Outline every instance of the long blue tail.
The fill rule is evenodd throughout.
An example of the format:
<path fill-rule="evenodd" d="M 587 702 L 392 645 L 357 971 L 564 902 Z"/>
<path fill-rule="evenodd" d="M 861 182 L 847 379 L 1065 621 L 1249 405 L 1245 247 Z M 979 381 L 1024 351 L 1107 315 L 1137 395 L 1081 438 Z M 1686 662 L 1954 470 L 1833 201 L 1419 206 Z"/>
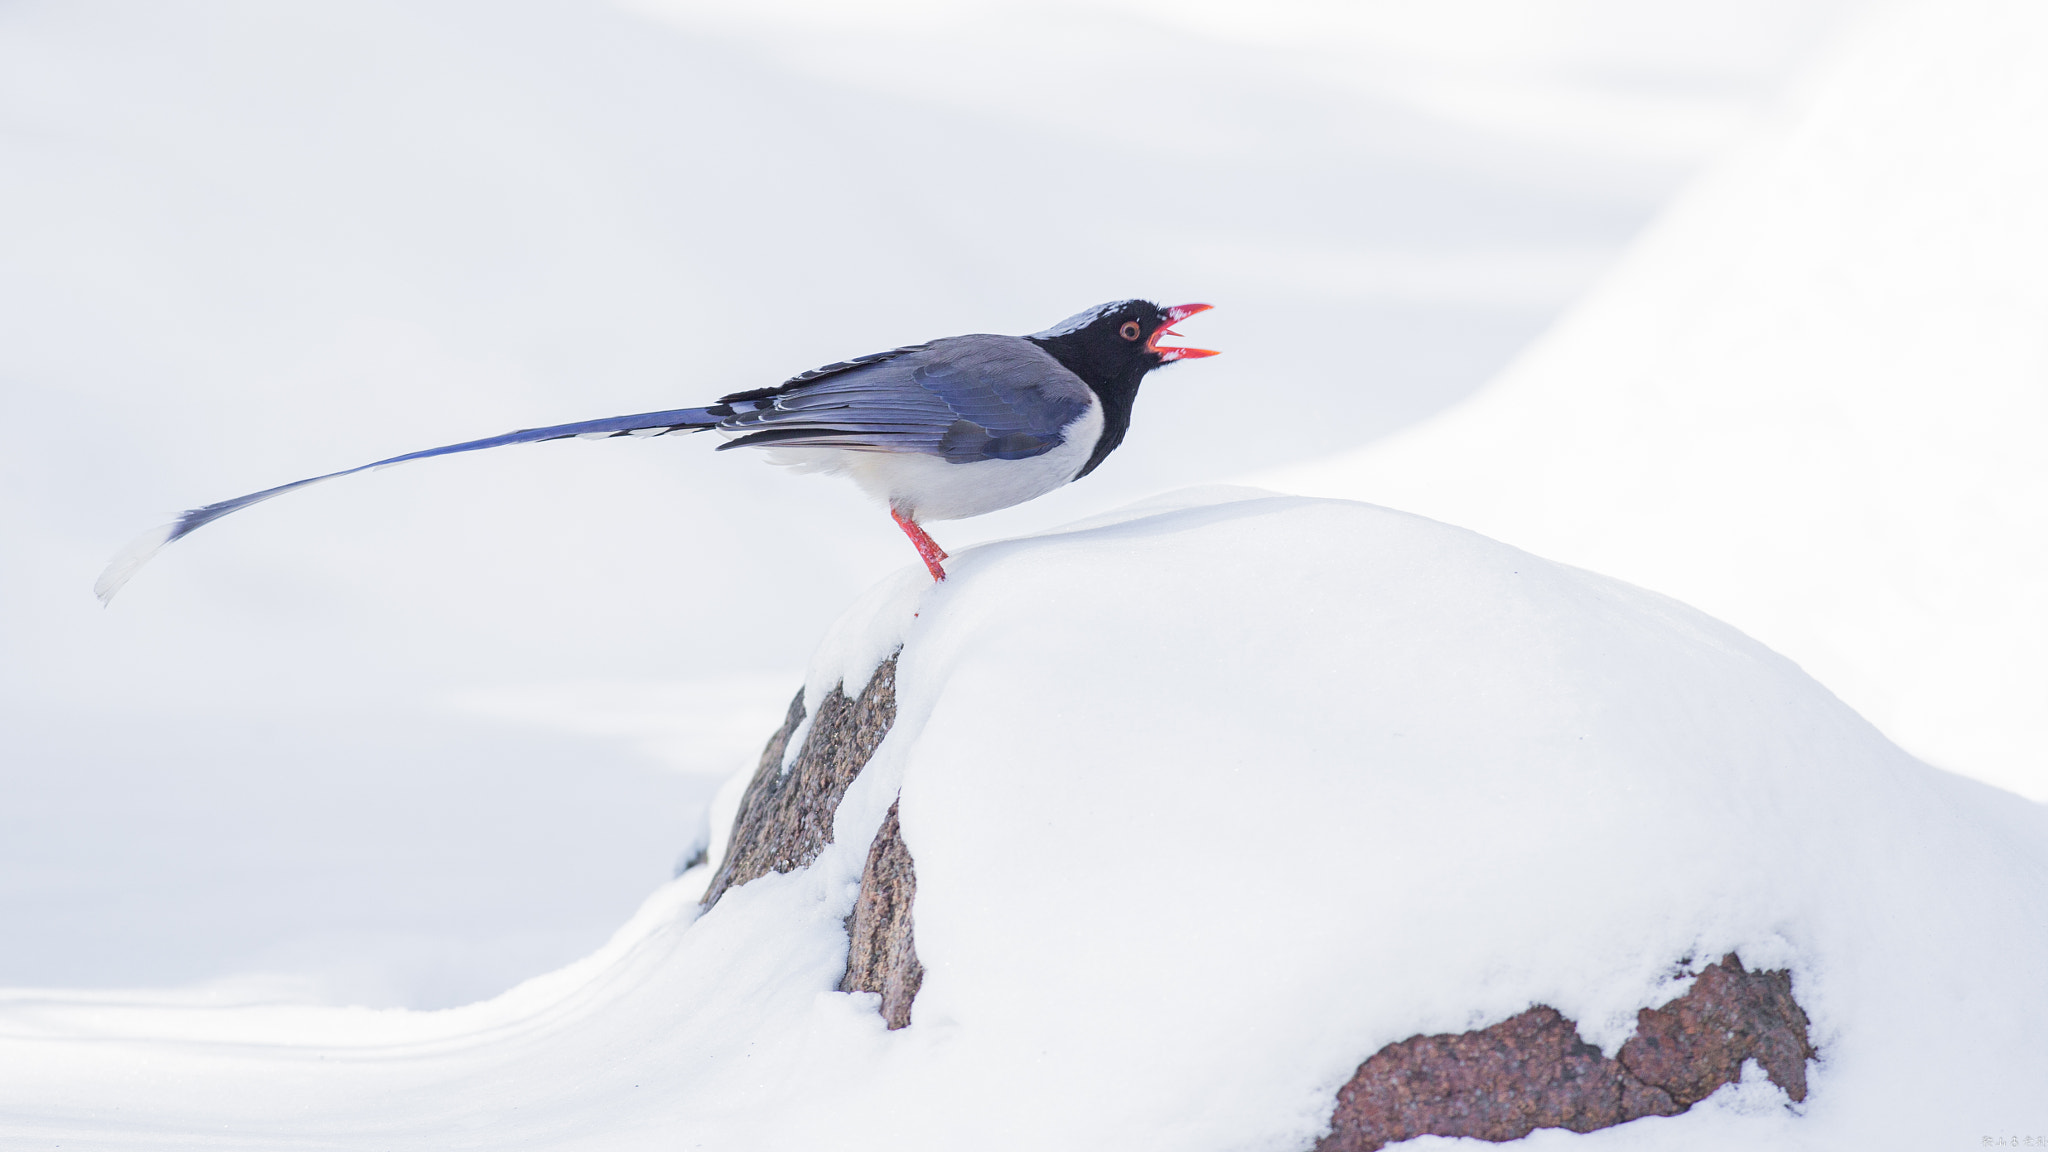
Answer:
<path fill-rule="evenodd" d="M 207 524 L 237 510 L 316 483 L 361 472 L 427 458 L 511 445 L 575 437 L 598 439 L 629 435 L 653 436 L 682 431 L 696 431 L 716 425 L 721 417 L 708 408 L 691 408 L 615 417 L 513 432 L 494 437 L 413 452 L 353 468 L 309 478 L 186 511 L 175 520 L 139 536 L 114 557 L 95 583 L 94 592 L 105 605 L 158 550 Z"/>

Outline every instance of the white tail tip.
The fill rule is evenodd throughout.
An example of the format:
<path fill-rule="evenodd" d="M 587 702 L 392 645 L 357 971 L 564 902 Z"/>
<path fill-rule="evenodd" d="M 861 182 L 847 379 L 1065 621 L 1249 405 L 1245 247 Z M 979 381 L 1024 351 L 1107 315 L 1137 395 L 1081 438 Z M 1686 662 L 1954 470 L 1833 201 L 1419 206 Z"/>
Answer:
<path fill-rule="evenodd" d="M 111 600 L 141 567 L 176 535 L 178 524 L 172 522 L 150 530 L 135 538 L 114 557 L 95 582 L 94 593 L 103 605 L 110 604 Z"/>

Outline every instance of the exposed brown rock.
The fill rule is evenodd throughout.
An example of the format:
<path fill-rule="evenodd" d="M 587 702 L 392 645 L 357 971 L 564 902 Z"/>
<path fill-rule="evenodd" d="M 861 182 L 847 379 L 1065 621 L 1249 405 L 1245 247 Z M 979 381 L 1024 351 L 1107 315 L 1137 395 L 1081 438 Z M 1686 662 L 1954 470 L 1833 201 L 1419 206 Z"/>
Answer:
<path fill-rule="evenodd" d="M 1807 1036 L 1808 1019 L 1791 996 L 1789 971 L 1749 972 L 1732 953 L 1700 975 L 1686 994 L 1660 1008 L 1639 1011 L 1637 1032 L 1612 1061 L 1578 1037 L 1576 1025 L 1549 1007 L 1539 1006 L 1487 1029 L 1453 1035 L 1417 1036 L 1382 1049 L 1367 1060 L 1339 1093 L 1331 1133 L 1318 1144 L 1318 1152 L 1367 1152 L 1420 1135 L 1465 1136 L 1496 1142 L 1517 1139 L 1542 1126 L 1586 1132 L 1645 1116 L 1679 1114 L 1726 1083 L 1739 1081 L 1744 1060 L 1753 1057 L 1794 1102 L 1806 1098 L 1805 1062 L 1815 1054 Z"/>
<path fill-rule="evenodd" d="M 869 850 L 854 911 L 846 919 L 850 945 L 847 969 L 839 985 L 840 991 L 881 993 L 880 1012 L 891 1031 L 909 1025 L 912 1005 L 925 973 L 915 951 L 912 918 L 916 884 L 912 858 L 902 839 L 897 804 L 893 803 Z"/>
<path fill-rule="evenodd" d="M 1369 1059 L 1339 1094 L 1331 1135 L 1318 1145 L 1320 1152 L 1365 1152 L 1422 1134 L 1471 1137 L 1491 1141 L 1514 1140 L 1540 1127 L 1563 1127 L 1584 1133 L 1642 1115 L 1668 1115 L 1680 1110 L 1667 1095 L 1640 1085 L 1577 1035 L 1576 1026 L 1553 1009 L 1539 1006 L 1483 1031 L 1418 1037 L 1386 1047 Z"/>
<path fill-rule="evenodd" d="M 1817 1054 L 1809 1040 L 1807 1016 L 1792 996 L 1789 971 L 1750 972 L 1732 952 L 1702 973 L 1687 994 L 1660 1008 L 1639 1011 L 1637 1033 L 1619 1050 L 1619 1062 L 1642 1081 L 1663 1087 L 1683 1109 L 1705 1098 L 1724 1083 L 1739 1082 L 1743 1060 L 1753 1058 L 1793 1102 L 1806 1099 L 1806 1062 Z"/>
<path fill-rule="evenodd" d="M 857 700 L 848 700 L 839 684 L 823 699 L 797 756 L 787 772 L 780 770 L 788 742 L 805 715 L 803 693 L 799 690 L 783 726 L 771 738 L 739 807 L 723 860 L 702 901 L 708 909 L 729 889 L 772 871 L 788 872 L 810 864 L 832 840 L 833 818 L 841 798 L 891 726 L 895 715 L 896 654 L 880 664 Z"/>
<path fill-rule="evenodd" d="M 724 858 L 702 901 L 709 908 L 728 890 L 772 871 L 788 872 L 811 864 L 832 840 L 834 815 L 842 798 L 894 721 L 897 655 L 892 655 L 877 669 L 857 700 L 848 700 L 840 684 L 825 698 L 788 772 L 781 768 L 790 740 L 807 715 L 801 690 L 792 702 L 784 723 L 770 739 L 739 806 Z M 916 891 L 913 862 L 901 836 L 897 806 L 893 802 L 868 854 L 854 911 L 847 918 L 850 957 L 839 989 L 881 993 L 880 1012 L 891 1030 L 907 1026 L 923 974 L 912 936 L 912 905 Z"/>

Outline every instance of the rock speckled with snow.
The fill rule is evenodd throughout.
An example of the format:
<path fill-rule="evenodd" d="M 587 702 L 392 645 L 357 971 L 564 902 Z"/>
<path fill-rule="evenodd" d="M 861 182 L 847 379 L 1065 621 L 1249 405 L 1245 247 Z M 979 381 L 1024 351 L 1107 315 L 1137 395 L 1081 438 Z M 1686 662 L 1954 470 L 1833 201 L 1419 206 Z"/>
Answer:
<path fill-rule="evenodd" d="M 1689 1108 L 1726 1084 L 1740 1083 L 1744 1061 L 1753 1059 L 1792 1102 L 1803 1102 L 1807 1095 L 1807 1062 L 1817 1055 L 1809 1039 L 1809 1019 L 1792 994 L 1789 971 L 1747 971 L 1734 953 L 1704 970 L 1687 994 L 1660 1008 L 1639 1012 L 1636 1034 L 1622 1046 L 1617 1062 L 1633 1076 L 1668 1093 L 1679 1108 Z"/>
<path fill-rule="evenodd" d="M 1808 1039 L 1808 1019 L 1791 995 L 1789 971 L 1751 972 L 1732 954 L 1701 972 L 1690 990 L 1664 1007 L 1639 1012 L 1636 1033 L 1613 1059 L 1580 1038 L 1575 1024 L 1548 1006 L 1539 1006 L 1485 1029 L 1455 1035 L 1416 1036 L 1375 1053 L 1339 1093 L 1330 1134 L 1317 1145 L 1317 1152 L 1368 1152 L 1420 1135 L 1463 1136 L 1496 1142 L 1517 1139 L 1545 1127 L 1588 1133 L 1645 1117 L 1679 1115 L 1725 1085 L 1740 1085 L 1745 1061 L 1753 1059 L 1793 1103 L 1806 1099 L 1806 1061 L 1816 1055 Z"/>
<path fill-rule="evenodd" d="M 832 839 L 833 820 L 840 800 L 888 730 L 895 717 L 895 662 L 892 657 L 879 667 L 857 699 L 849 699 L 840 683 L 824 695 L 814 716 L 805 716 L 805 693 L 800 689 L 781 728 L 771 737 L 736 813 L 723 857 L 702 901 L 708 908 L 731 888 L 771 872 L 786 872 L 810 864 Z M 787 747 L 802 729 L 801 746 L 793 762 L 786 761 Z"/>
<path fill-rule="evenodd" d="M 840 992 L 873 992 L 881 995 L 879 1010 L 891 1030 L 910 1025 L 913 1003 L 925 975 L 915 950 L 913 912 L 916 889 L 914 862 L 902 838 L 897 804 L 892 804 L 867 856 L 854 911 L 846 919 L 849 942 L 848 968 L 839 985 Z"/>
<path fill-rule="evenodd" d="M 847 697 L 844 682 L 833 684 L 814 719 L 807 716 L 802 689 L 793 700 L 783 724 L 771 735 L 737 808 L 716 873 L 701 902 L 709 908 L 729 889 L 772 872 L 788 872 L 812 863 L 830 841 L 839 802 L 895 721 L 895 655 L 876 668 L 856 698 Z M 907 1026 L 924 971 L 915 953 L 911 919 L 916 881 L 913 862 L 902 840 L 896 804 L 892 804 L 869 849 L 854 910 L 846 919 L 850 950 L 839 991 L 879 993 L 879 1011 L 892 1030 Z M 792 761 L 788 745 L 800 737 L 801 745 Z"/>

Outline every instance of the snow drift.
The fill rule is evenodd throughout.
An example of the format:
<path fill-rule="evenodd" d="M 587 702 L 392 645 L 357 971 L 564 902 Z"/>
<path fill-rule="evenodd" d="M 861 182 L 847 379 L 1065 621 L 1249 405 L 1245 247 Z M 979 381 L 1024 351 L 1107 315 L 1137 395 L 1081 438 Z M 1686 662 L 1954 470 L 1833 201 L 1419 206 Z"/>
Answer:
<path fill-rule="evenodd" d="M 110 615 L 84 593 L 108 553 L 175 510 L 318 471 L 516 427 L 698 402 L 853 355 L 961 331 L 1030 331 L 1089 303 L 1141 293 L 1217 300 L 1219 359 L 1146 392 L 1138 432 L 1087 484 L 944 534 L 948 546 L 1039 530 L 1152 492 L 1346 448 L 1426 415 L 1478 384 L 1553 317 L 1825 29 L 1867 0 L 1785 0 L 1744 8 L 1707 0 L 1488 0 L 1454 7 L 1118 3 L 849 3 L 837 0 L 76 0 L 0 5 L 0 421 L 16 432 L 0 462 L 0 723 L 11 739 L 0 773 L 0 983 L 116 986 L 286 976 L 326 1003 L 463 1004 L 592 950 L 673 861 L 674 828 L 770 728 L 815 639 L 849 599 L 904 559 L 899 534 L 856 490 L 671 442 L 562 446 L 380 474 L 259 511 L 162 565 Z M 1319 418 L 1235 425 L 1227 453 L 1197 451 L 1246 392 L 1275 379 Z M 756 675 L 773 681 L 737 750 L 707 737 Z M 1163 108 L 1169 121 L 1133 134 L 1121 110 Z M 704 613 L 734 603 L 775 603 L 775 612 Z"/>
<path fill-rule="evenodd" d="M 1908 748 L 1939 765 L 2048 800 L 2048 453 L 2048 258 L 2047 7 L 1984 1 L 1930 3 L 1893 14 L 1851 44 L 1774 131 L 1682 199 L 1581 307 L 1502 377 L 1460 408 L 1371 448 L 1263 481 L 1294 492 L 1378 500 L 1471 527 L 1517 545 L 1675 595 L 1739 626 L 1797 661 Z"/>
<path fill-rule="evenodd" d="M 8 1136 L 141 1149 L 203 1140 L 209 1147 L 883 1149 L 1304 1149 L 1314 1142 L 1346 1077 L 1384 1044 L 1499 1022 L 1539 1002 L 1557 1007 L 1610 1055 L 1626 1040 L 1637 1009 L 1668 1000 L 1724 952 L 1790 971 L 1820 1053 L 1800 1109 L 1756 1076 L 1683 1114 L 1569 1138 L 1590 1147 L 1897 1146 L 2048 1127 L 2037 1087 L 2048 1080 L 2039 974 L 2048 964 L 2048 825 L 2035 805 L 1920 765 L 1783 658 L 1682 604 L 1418 517 L 1359 504 L 1234 492 L 1180 497 L 1045 535 L 966 550 L 943 586 L 910 569 L 873 590 L 838 623 L 810 669 L 807 698 L 858 689 L 898 646 L 895 722 L 837 809 L 834 841 L 809 868 L 746 882 L 698 919 L 708 864 L 661 890 L 603 953 L 481 1005 L 432 1014 L 9 992 L 0 1001 L 0 1113 Z M 844 924 L 868 846 L 893 801 L 917 867 L 916 945 L 927 972 L 908 1028 L 887 1031 L 872 996 L 835 992 L 848 953 Z"/>

